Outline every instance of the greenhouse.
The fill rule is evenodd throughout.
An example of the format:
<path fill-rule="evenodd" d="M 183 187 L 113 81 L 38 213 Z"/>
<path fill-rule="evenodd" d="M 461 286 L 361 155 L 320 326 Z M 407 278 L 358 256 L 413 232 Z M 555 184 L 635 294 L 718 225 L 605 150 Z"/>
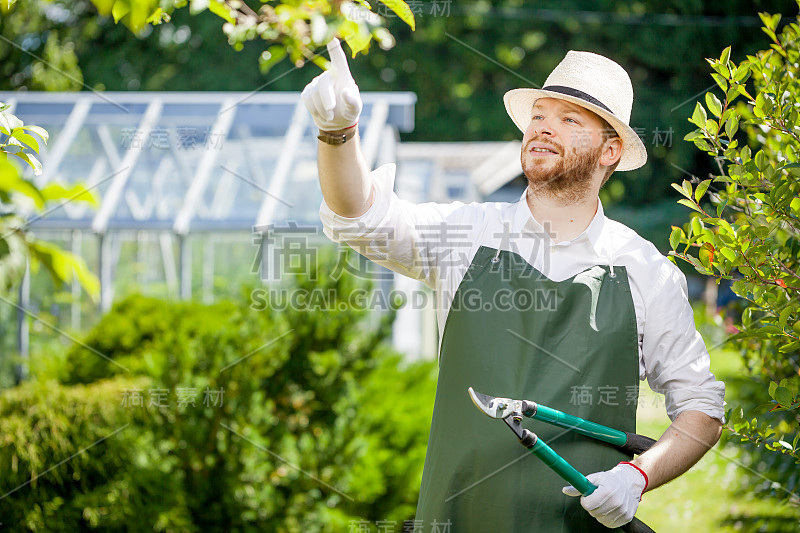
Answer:
<path fill-rule="evenodd" d="M 82 257 L 100 280 L 99 307 L 88 299 L 75 281 L 69 296 L 55 298 L 44 279 L 21 284 L 18 307 L 35 312 L 48 309 L 62 326 L 77 332 L 110 308 L 115 299 L 133 292 L 185 299 L 197 298 L 209 304 L 222 294 L 236 293 L 242 285 L 255 286 L 280 280 L 280 261 L 292 262 L 298 254 L 281 253 L 280 246 L 296 245 L 298 237 L 316 247 L 331 244 L 321 231 L 318 210 L 322 197 L 317 178 L 315 128 L 297 93 L 166 93 L 0 93 L 0 98 L 27 124 L 42 125 L 51 135 L 41 154 L 44 172 L 31 178 L 40 187 L 50 183 L 86 185 L 100 201 L 97 209 L 84 202 L 64 201 L 28 218 L 34 235 L 56 243 Z M 397 193 L 410 201 L 472 201 L 490 198 L 515 200 L 524 185 L 519 181 L 519 143 L 399 143 L 399 134 L 414 130 L 414 93 L 366 93 L 360 127 L 365 158 L 372 169 L 389 162 L 398 163 Z M 405 309 L 400 311 L 395 328 L 418 328 L 423 321 L 423 335 L 396 335 L 395 346 L 413 358 L 435 355 L 437 330 L 431 309 Z M 372 265 L 381 290 L 412 290 L 420 285 Z M 28 320 L 18 320 L 16 336 L 23 357 L 27 351 Z"/>

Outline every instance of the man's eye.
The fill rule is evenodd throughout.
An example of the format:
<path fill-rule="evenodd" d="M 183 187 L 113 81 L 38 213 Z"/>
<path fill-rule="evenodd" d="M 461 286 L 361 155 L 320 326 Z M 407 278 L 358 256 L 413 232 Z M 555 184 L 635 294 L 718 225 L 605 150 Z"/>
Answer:
<path fill-rule="evenodd" d="M 532 120 L 537 120 L 542 118 L 542 116 L 540 115 L 533 115 L 532 118 Z"/>
<path fill-rule="evenodd" d="M 565 121 L 568 122 L 576 124 L 578 124 L 578 123 L 575 119 L 567 117 L 566 119 L 565 117 Z"/>

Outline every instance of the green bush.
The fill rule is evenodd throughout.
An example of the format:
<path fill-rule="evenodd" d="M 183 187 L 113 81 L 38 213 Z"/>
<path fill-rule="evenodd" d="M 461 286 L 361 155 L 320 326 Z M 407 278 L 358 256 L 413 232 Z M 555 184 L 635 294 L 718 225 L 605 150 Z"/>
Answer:
<path fill-rule="evenodd" d="M 65 531 L 254 531 L 299 532 L 349 531 L 352 524 L 391 520 L 400 531 L 402 520 L 413 518 L 432 411 L 435 384 L 433 363 L 406 366 L 385 344 L 394 315 L 337 305 L 325 312 L 296 309 L 255 311 L 245 303 L 173 303 L 133 296 L 119 303 L 67 357 L 58 390 L 74 399 L 72 408 L 43 394 L 27 396 L 15 405 L 19 425 L 40 415 L 60 422 L 73 445 L 57 454 L 43 454 L 63 438 L 45 433 L 27 446 L 40 457 L 36 463 L 20 458 L 19 476 L 1 481 L 4 489 L 24 483 L 33 473 L 125 424 L 130 426 L 95 448 L 108 447 L 114 453 L 87 451 L 0 502 L 0 515 L 5 523 L 31 524 L 34 507 L 39 523 L 57 520 Z M 344 297 L 364 284 L 348 276 L 333 280 L 321 266 L 320 281 L 302 277 L 295 287 L 319 287 Z M 0 458 L 0 469 L 10 470 L 13 456 L 32 437 L 29 433 L 6 445 Z M 78 483 L 71 478 L 74 461 L 91 462 L 93 470 Z M 45 386 L 33 382 L 9 394 Z"/>
<path fill-rule="evenodd" d="M 727 441 L 739 443 L 747 470 L 752 474 L 745 488 L 756 493 L 780 498 L 800 515 L 800 389 L 800 217 L 800 136 L 798 132 L 800 89 L 800 28 L 796 20 L 778 30 L 780 15 L 760 14 L 765 32 L 771 41 L 770 48 L 749 56 L 737 64 L 730 59 L 731 47 L 726 48 L 719 59 L 709 59 L 721 98 L 712 91 L 705 94 L 705 107 L 698 103 L 690 120 L 697 128 L 685 138 L 715 158 L 719 174 L 674 186 L 684 198 L 678 201 L 694 211 L 689 222 L 681 228 L 674 227 L 670 237 L 673 256 L 690 263 L 699 273 L 730 282 L 743 307 L 739 332 L 728 340 L 742 355 L 749 374 L 728 389 Z M 773 523 L 776 531 L 796 531 L 796 522 L 787 529 Z"/>
<path fill-rule="evenodd" d="M 0 464 L 3 470 L 0 506 L 4 524 L 16 531 L 72 532 L 87 529 L 102 531 L 123 531 L 134 524 L 187 523 L 189 514 L 179 501 L 182 495 L 175 478 L 163 467 L 156 449 L 141 430 L 144 420 L 133 411 L 120 408 L 120 390 L 147 386 L 148 380 L 118 378 L 84 386 L 63 386 L 53 382 L 30 382 L 0 395 Z"/>

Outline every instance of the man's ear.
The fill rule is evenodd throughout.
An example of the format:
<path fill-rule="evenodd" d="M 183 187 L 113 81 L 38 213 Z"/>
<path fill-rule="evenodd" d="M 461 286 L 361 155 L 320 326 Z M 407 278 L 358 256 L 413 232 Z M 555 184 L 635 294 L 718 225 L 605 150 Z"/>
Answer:
<path fill-rule="evenodd" d="M 622 140 L 618 137 L 613 137 L 605 142 L 603 146 L 603 152 L 600 156 L 600 165 L 610 166 L 617 162 L 622 155 Z"/>
<path fill-rule="evenodd" d="M 622 140 L 618 137 L 614 137 L 605 141 L 603 151 L 599 163 L 604 166 L 610 166 L 618 162 L 621 156 L 623 147 Z"/>

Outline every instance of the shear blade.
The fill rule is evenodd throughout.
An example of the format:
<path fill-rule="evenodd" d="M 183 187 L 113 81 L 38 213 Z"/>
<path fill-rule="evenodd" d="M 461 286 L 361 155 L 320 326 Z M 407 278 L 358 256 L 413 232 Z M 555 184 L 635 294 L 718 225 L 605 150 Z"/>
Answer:
<path fill-rule="evenodd" d="M 468 391 L 472 401 L 478 409 L 491 418 L 502 419 L 516 412 L 520 412 L 522 402 L 506 398 L 497 398 L 476 391 L 470 386 Z"/>

